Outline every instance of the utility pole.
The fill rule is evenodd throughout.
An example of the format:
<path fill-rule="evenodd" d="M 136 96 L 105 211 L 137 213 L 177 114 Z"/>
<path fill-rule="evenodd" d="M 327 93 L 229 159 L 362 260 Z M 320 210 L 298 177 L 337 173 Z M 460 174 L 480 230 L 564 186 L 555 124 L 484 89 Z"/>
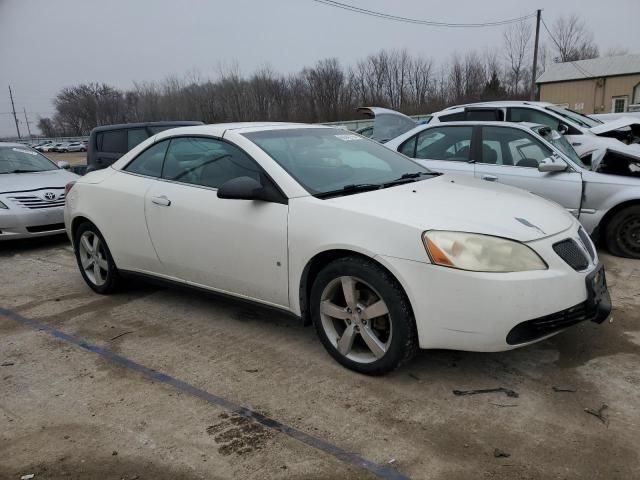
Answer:
<path fill-rule="evenodd" d="M 18 117 L 17 119 L 13 98 L 12 93 L 10 85 L 9 84 L 10 101 L 11 99 L 12 110 L 15 123 L 18 137 L 18 139 L 21 139 L 20 130 L 19 131 Z"/>
<path fill-rule="evenodd" d="M 30 125 L 29 127 L 30 122 L 28 120 L 26 109 L 24 106 L 23 108 L 25 120 L 29 136 L 29 139 L 33 138 L 30 130 Z"/>
<path fill-rule="evenodd" d="M 530 100 L 536 100 L 536 82 L 537 64 L 539 41 L 539 36 L 541 17 L 541 11 L 539 8 L 537 11 L 536 23 L 535 38 L 533 60 L 532 72 L 531 87 Z"/>

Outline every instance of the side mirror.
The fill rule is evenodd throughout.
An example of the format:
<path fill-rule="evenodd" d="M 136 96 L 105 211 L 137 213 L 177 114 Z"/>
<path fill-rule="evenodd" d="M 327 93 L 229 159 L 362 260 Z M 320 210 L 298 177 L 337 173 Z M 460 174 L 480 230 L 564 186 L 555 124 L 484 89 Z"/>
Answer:
<path fill-rule="evenodd" d="M 557 130 L 560 134 L 564 135 L 568 134 L 569 130 L 569 128 L 566 124 L 560 123 Z"/>
<path fill-rule="evenodd" d="M 58 161 L 57 164 L 58 168 L 63 169 L 70 169 L 70 165 L 68 162 L 64 161 Z"/>
<path fill-rule="evenodd" d="M 218 198 L 229 199 L 254 200 L 266 200 L 266 197 L 264 189 L 260 183 L 253 178 L 244 176 L 229 180 L 219 187 L 217 194 Z"/>
<path fill-rule="evenodd" d="M 552 157 L 548 157 L 538 164 L 538 170 L 545 173 L 556 172 L 561 172 L 567 170 L 567 165 L 562 160 L 556 159 Z"/>

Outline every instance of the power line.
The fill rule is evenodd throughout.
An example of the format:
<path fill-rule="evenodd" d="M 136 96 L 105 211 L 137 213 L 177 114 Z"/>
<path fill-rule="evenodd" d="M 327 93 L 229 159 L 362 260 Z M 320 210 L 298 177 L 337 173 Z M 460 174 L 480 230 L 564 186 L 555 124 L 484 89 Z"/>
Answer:
<path fill-rule="evenodd" d="M 516 18 L 480 23 L 455 23 L 418 19 L 393 15 L 358 7 L 332 0 L 312 0 L 325 5 L 338 8 L 353 12 L 388 20 L 420 25 L 437 27 L 458 28 L 475 28 L 499 26 L 521 22 L 536 15 L 536 11 L 527 15 Z"/>
<path fill-rule="evenodd" d="M 591 77 L 595 77 L 595 75 L 589 72 L 581 66 L 577 65 L 576 61 L 569 61 L 583 76 L 588 78 Z M 560 52 L 563 50 L 559 43 L 555 38 L 546 24 L 543 18 L 541 20 L 544 27 L 552 41 L 556 45 Z"/>

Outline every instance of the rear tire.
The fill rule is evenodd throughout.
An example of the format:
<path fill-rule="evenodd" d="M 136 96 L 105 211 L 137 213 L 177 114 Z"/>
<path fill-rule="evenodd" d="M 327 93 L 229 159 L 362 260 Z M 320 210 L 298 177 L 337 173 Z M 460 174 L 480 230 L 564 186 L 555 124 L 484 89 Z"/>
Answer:
<path fill-rule="evenodd" d="M 319 338 L 330 355 L 345 367 L 360 373 L 371 375 L 381 375 L 394 370 L 411 359 L 418 350 L 418 337 L 411 305 L 401 286 L 390 273 L 372 261 L 357 257 L 346 257 L 332 262 L 321 270 L 313 284 L 310 299 L 311 316 Z"/>
<path fill-rule="evenodd" d="M 607 224 L 605 234 L 605 242 L 610 252 L 617 256 L 629 258 L 640 259 L 640 205 L 634 205 L 625 208 L 616 213 Z"/>
<path fill-rule="evenodd" d="M 107 245 L 102 235 L 99 231 L 96 226 L 89 222 L 85 222 L 78 227 L 74 235 L 74 247 L 77 263 L 83 278 L 89 287 L 99 294 L 109 294 L 115 292 L 118 288 L 121 282 L 118 270 Z"/>

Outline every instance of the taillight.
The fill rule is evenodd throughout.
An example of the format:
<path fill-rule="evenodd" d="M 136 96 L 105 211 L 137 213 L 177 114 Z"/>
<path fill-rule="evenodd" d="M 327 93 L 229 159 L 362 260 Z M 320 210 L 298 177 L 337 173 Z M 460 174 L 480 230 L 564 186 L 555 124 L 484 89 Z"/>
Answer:
<path fill-rule="evenodd" d="M 76 182 L 75 181 L 71 181 L 65 185 L 65 198 L 67 197 L 72 188 Z"/>

